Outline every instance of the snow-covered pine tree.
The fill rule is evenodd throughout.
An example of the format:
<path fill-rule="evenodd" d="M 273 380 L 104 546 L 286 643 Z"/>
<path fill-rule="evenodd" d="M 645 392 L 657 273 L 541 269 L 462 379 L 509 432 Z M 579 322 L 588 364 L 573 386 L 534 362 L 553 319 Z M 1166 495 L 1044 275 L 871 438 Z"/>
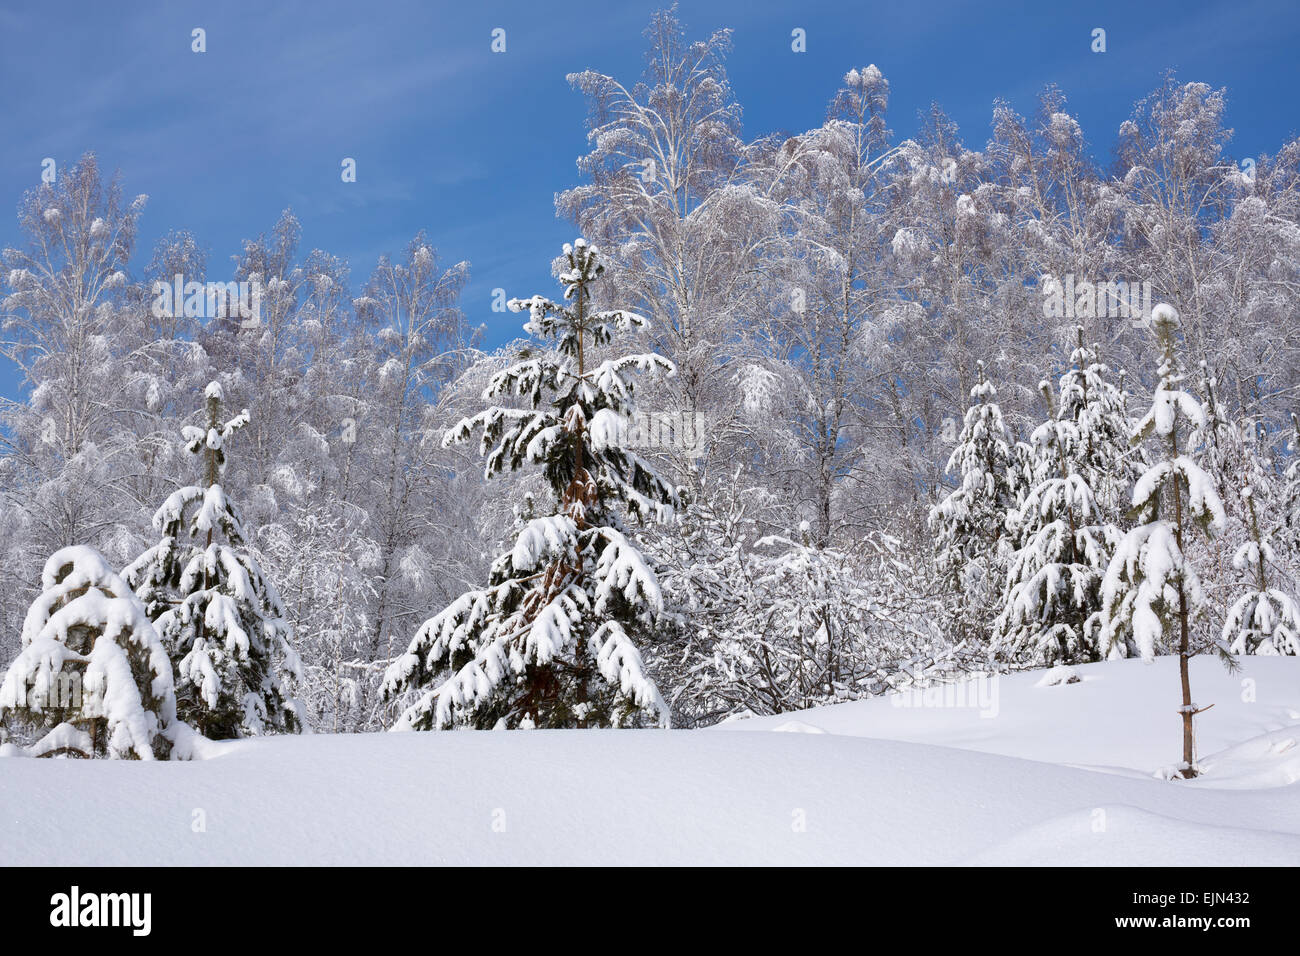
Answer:
<path fill-rule="evenodd" d="M 1008 532 L 1017 549 L 1009 561 L 1001 611 L 994 624 L 991 655 L 995 660 L 1049 665 L 1098 660 L 1097 634 L 1101 608 L 1101 581 L 1121 533 L 1112 521 L 1127 464 L 1128 429 L 1122 393 L 1105 379 L 1106 366 L 1099 362 L 1095 348 L 1085 347 L 1080 326 L 1070 367 L 1059 379 L 1059 395 L 1054 401 L 1047 382 L 1040 383 L 1051 417 L 1032 434 L 1035 483 L 1007 519 Z M 1105 498 L 1100 502 L 1094 484 L 1102 488 Z"/>
<path fill-rule="evenodd" d="M 150 760 L 167 756 L 172 746 L 166 734 L 177 727 L 172 665 L 141 601 L 96 549 L 74 545 L 55 552 L 46 562 L 42 576 L 42 592 L 31 605 L 24 622 L 21 651 L 9 668 L 0 687 L 0 723 L 18 725 L 42 734 L 27 751 L 35 755 L 74 754 Z"/>
<path fill-rule="evenodd" d="M 639 628 L 651 626 L 663 608 L 658 579 L 622 528 L 618 511 L 664 521 L 677 503 L 677 492 L 625 444 L 634 409 L 630 371 L 674 372 L 673 365 L 657 354 L 636 354 L 595 362 L 591 352 L 609 345 L 616 332 L 645 327 L 645 318 L 623 310 L 595 311 L 591 287 L 604 270 L 595 248 L 580 239 L 564 248 L 560 277 L 567 306 L 539 296 L 509 302 L 511 310 L 531 313 L 524 330 L 555 343 L 555 350 L 495 374 L 484 394 L 485 401 L 511 393 L 527 398 L 528 409 L 491 407 L 449 429 L 443 442 L 465 441 L 479 428 L 487 476 L 539 464 L 555 498 L 552 514 L 529 519 L 512 548 L 493 563 L 487 588 L 467 592 L 420 628 L 406 652 L 387 671 L 383 690 L 388 697 L 416 690 L 452 672 L 407 708 L 393 729 L 631 726 L 668 725 L 668 710 L 632 638 Z"/>
<path fill-rule="evenodd" d="M 245 546 L 247 538 L 235 505 L 227 498 L 221 483 L 227 439 L 250 420 L 247 410 L 224 421 L 222 388 L 213 380 L 205 390 L 206 427 L 185 426 L 181 431 L 187 450 L 203 461 L 203 484 L 183 487 L 172 494 L 154 515 L 153 524 L 164 537 L 125 569 L 122 576 L 136 589 L 174 664 L 178 714 L 207 738 L 221 739 L 275 732 L 300 732 L 303 726 L 300 704 L 289 696 L 281 678 L 301 679 L 301 663 L 291 644 L 292 632 L 279 594 Z"/>
<path fill-rule="evenodd" d="M 1137 481 L 1133 491 L 1131 516 L 1139 523 L 1127 533 L 1112 558 L 1103 581 L 1103 610 L 1102 653 L 1116 658 L 1137 654 L 1150 661 L 1164 643 L 1172 644 L 1178 654 L 1182 692 L 1183 758 L 1178 772 L 1187 779 L 1197 775 L 1193 719 L 1200 710 L 1192 700 L 1188 661 L 1199 649 L 1190 633 L 1206 596 L 1187 551 L 1193 526 L 1201 528 L 1207 535 L 1224 530 L 1224 508 L 1210 476 L 1198 465 L 1199 448 L 1190 442 L 1180 447 L 1180 426 L 1186 424 L 1203 433 L 1208 419 L 1199 401 L 1179 386 L 1183 380 L 1177 361 L 1178 312 L 1163 302 L 1152 311 L 1152 324 L 1161 352 L 1159 379 L 1149 411 L 1137 425 L 1130 440 L 1136 444 L 1151 438 L 1156 446 L 1156 460 Z"/>
<path fill-rule="evenodd" d="M 1276 565 L 1277 557 L 1265 532 L 1261 529 L 1253 488 L 1248 484 L 1242 491 L 1244 509 L 1249 517 L 1251 539 L 1239 547 L 1233 559 L 1234 567 L 1250 577 L 1251 588 L 1241 595 L 1227 612 L 1222 632 L 1223 640 L 1232 654 L 1293 655 L 1300 653 L 1300 609 L 1293 598 L 1284 591 L 1269 584 L 1269 565 Z"/>
<path fill-rule="evenodd" d="M 962 638 L 986 641 L 1002 577 L 1002 550 L 1006 515 L 1018 502 L 1013 476 L 1018 474 L 1012 437 L 1003 420 L 994 389 L 980 361 L 978 383 L 970 389 L 971 404 L 965 414 L 962 428 L 945 470 L 960 475 L 960 485 L 930 510 L 928 521 L 934 536 L 934 546 L 941 575 L 950 581 L 961 603 L 951 624 Z"/>

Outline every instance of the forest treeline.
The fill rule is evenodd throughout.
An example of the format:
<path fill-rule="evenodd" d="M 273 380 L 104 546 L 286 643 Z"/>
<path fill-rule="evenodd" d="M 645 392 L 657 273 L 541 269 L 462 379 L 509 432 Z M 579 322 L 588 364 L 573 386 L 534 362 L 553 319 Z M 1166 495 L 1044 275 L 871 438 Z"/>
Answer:
<path fill-rule="evenodd" d="M 605 274 L 592 303 L 646 318 L 627 329 L 638 351 L 666 357 L 676 373 L 636 382 L 636 409 L 703 425 L 643 437 L 640 454 L 679 489 L 673 519 L 622 524 L 656 572 L 663 612 L 634 637 L 675 727 L 871 694 L 951 668 L 1043 665 L 1176 650 L 1185 627 L 1192 651 L 1293 653 L 1300 535 L 1296 410 L 1300 409 L 1300 138 L 1258 157 L 1232 154 L 1226 91 L 1166 74 L 1120 127 L 1102 164 L 1058 88 L 1046 88 L 1028 117 L 996 101 L 988 140 L 974 143 L 935 105 L 905 138 L 890 129 L 888 80 L 872 65 L 851 68 L 809 130 L 747 138 L 725 68 L 729 31 L 693 41 L 670 12 L 652 18 L 644 76 L 635 83 L 588 71 L 568 78 L 588 106 L 589 148 L 555 210 L 601 252 Z M 492 376 L 553 346 L 522 339 L 488 350 L 461 310 L 470 267 L 422 232 L 361 276 L 334 254 L 307 246 L 291 211 L 244 243 L 230 272 L 208 261 L 201 237 L 173 231 L 148 252 L 135 241 L 146 206 L 88 155 L 21 198 L 18 246 L 2 252 L 2 351 L 22 373 L 22 394 L 3 403 L 0 469 L 0 666 L 16 657 L 47 557 L 69 546 L 92 546 L 122 572 L 159 541 L 158 506 L 203 477 L 182 429 L 201 425 L 211 382 L 231 415 L 250 413 L 228 440 L 221 484 L 240 507 L 244 548 L 277 591 L 301 666 L 302 720 L 319 731 L 390 727 L 413 698 L 382 694 L 384 678 L 425 621 L 487 576 L 490 563 L 554 492 L 543 475 L 523 469 L 486 480 L 479 443 L 443 443 L 447 430 L 479 411 Z M 198 298 L 167 293 L 179 278 L 204 285 Z M 593 362 L 616 346 L 594 342 Z"/>

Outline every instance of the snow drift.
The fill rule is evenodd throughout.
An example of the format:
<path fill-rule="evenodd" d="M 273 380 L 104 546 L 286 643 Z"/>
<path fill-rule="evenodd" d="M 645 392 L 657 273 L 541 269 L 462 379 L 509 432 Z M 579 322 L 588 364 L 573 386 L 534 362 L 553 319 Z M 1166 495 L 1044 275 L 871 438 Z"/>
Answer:
<path fill-rule="evenodd" d="M 942 699 L 883 698 L 729 723 L 711 730 L 475 731 L 274 737 L 212 745 L 208 759 L 179 763 L 0 759 L 0 864 L 878 864 L 1297 865 L 1300 856 L 1300 660 L 1247 657 L 1235 675 L 1208 658 L 1192 661 L 1198 702 L 1217 705 L 1197 719 L 1204 777 L 1191 781 L 1163 781 L 1156 774 L 1179 758 L 1177 661 L 1126 661 L 1075 667 L 1076 682 L 1052 682 L 1040 670 L 1006 677 L 980 691 Z"/>

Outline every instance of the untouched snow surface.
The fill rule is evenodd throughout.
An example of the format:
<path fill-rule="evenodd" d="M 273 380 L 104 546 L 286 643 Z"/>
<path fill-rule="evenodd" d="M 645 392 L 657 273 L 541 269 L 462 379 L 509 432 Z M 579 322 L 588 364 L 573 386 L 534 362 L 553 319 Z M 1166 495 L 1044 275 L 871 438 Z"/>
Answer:
<path fill-rule="evenodd" d="M 1192 687 L 1198 704 L 1216 706 L 1198 718 L 1204 777 L 1191 783 L 1156 778 L 1180 756 L 1176 659 L 1124 661 L 1075 668 L 1079 682 L 1050 684 L 1042 670 L 1015 675 L 953 699 L 880 699 L 735 722 L 705 731 L 534 731 L 414 733 L 272 738 L 214 745 L 207 760 L 173 763 L 0 759 L 0 864 L 634 864 L 639 863 L 1253 865 L 1300 865 L 1300 692 L 1300 659 L 1247 657 L 1235 675 L 1210 658 L 1193 661 Z"/>

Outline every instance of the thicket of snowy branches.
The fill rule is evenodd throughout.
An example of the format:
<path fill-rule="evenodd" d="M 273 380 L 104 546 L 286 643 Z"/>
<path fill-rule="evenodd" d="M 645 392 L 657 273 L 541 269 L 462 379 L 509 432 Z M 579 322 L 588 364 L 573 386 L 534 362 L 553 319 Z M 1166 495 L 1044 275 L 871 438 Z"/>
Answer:
<path fill-rule="evenodd" d="M 583 371 L 613 362 L 600 389 L 575 403 L 563 342 L 518 341 L 487 351 L 459 307 L 470 264 L 444 262 L 423 233 L 356 283 L 347 262 L 304 246 L 292 213 L 244 244 L 229 277 L 210 270 L 197 237 L 173 232 L 146 255 L 134 243 L 146 197 L 129 200 L 91 156 L 21 199 L 22 246 L 0 254 L 2 350 L 26 376 L 21 399 L 3 403 L 0 440 L 0 663 L 32 676 L 60 653 L 49 633 L 23 629 L 31 607 L 58 584 L 45 562 L 69 546 L 88 547 L 147 593 L 136 558 L 152 552 L 173 592 L 146 616 L 174 658 L 175 682 L 155 710 L 163 727 L 169 698 L 199 723 L 197 699 L 221 700 L 213 732 L 259 732 L 295 722 L 277 689 L 206 694 L 220 662 L 197 655 L 196 615 L 248 578 L 267 646 L 297 650 L 306 726 L 347 732 L 392 726 L 412 701 L 392 696 L 411 673 L 408 645 L 434 688 L 456 674 L 462 689 L 403 719 L 418 725 L 538 717 L 500 700 L 469 719 L 483 688 L 463 669 L 491 643 L 477 627 L 518 610 L 480 596 L 564 551 L 565 560 L 601 561 L 606 548 L 634 548 L 658 582 L 662 606 L 636 626 L 638 705 L 686 726 L 867 694 L 963 668 L 1028 666 L 1176 649 L 1166 612 L 1182 593 L 1193 646 L 1233 653 L 1297 653 L 1300 508 L 1300 139 L 1244 168 L 1230 152 L 1226 92 L 1168 75 L 1119 128 L 1112 168 L 1096 166 L 1062 90 L 1045 89 L 1031 118 L 995 102 L 990 140 L 968 143 L 937 106 L 907 139 L 888 128 L 889 82 L 874 65 L 851 69 L 807 132 L 746 139 L 726 72 L 727 30 L 693 43 L 668 12 L 646 32 L 654 54 L 637 84 L 588 71 L 568 78 L 589 106 L 589 152 L 579 159 L 580 183 L 557 195 L 557 212 L 601 251 L 604 274 L 589 307 L 646 317 L 621 329 L 618 354 L 596 340 Z M 580 404 L 591 454 L 613 453 L 616 413 L 638 411 L 704 424 L 693 440 L 644 440 L 634 452 L 663 483 L 622 496 L 635 513 L 676 500 L 671 519 L 620 526 L 598 544 L 564 508 L 563 459 L 546 453 Z M 233 409 L 248 409 L 216 484 L 241 510 L 210 549 L 187 444 L 233 425 L 195 414 L 210 381 Z M 154 309 L 154 279 L 253 282 L 263 291 L 257 318 Z M 1176 373 L 1147 319 L 1117 308 L 1117 282 L 1177 310 Z M 654 354 L 676 374 L 638 382 L 635 404 L 617 405 L 625 354 Z M 129 595 L 85 619 L 130 645 Z M 490 482 L 476 448 L 441 440 L 464 419 L 487 430 Z M 1174 536 L 1167 489 L 1217 533 Z M 148 732 L 129 720 L 110 732 L 111 747 L 142 752 Z M 532 332 L 564 335 L 545 300 L 531 299 Z M 554 269 L 571 286 L 575 265 L 562 257 Z M 480 415 L 485 390 L 503 406 Z"/>

